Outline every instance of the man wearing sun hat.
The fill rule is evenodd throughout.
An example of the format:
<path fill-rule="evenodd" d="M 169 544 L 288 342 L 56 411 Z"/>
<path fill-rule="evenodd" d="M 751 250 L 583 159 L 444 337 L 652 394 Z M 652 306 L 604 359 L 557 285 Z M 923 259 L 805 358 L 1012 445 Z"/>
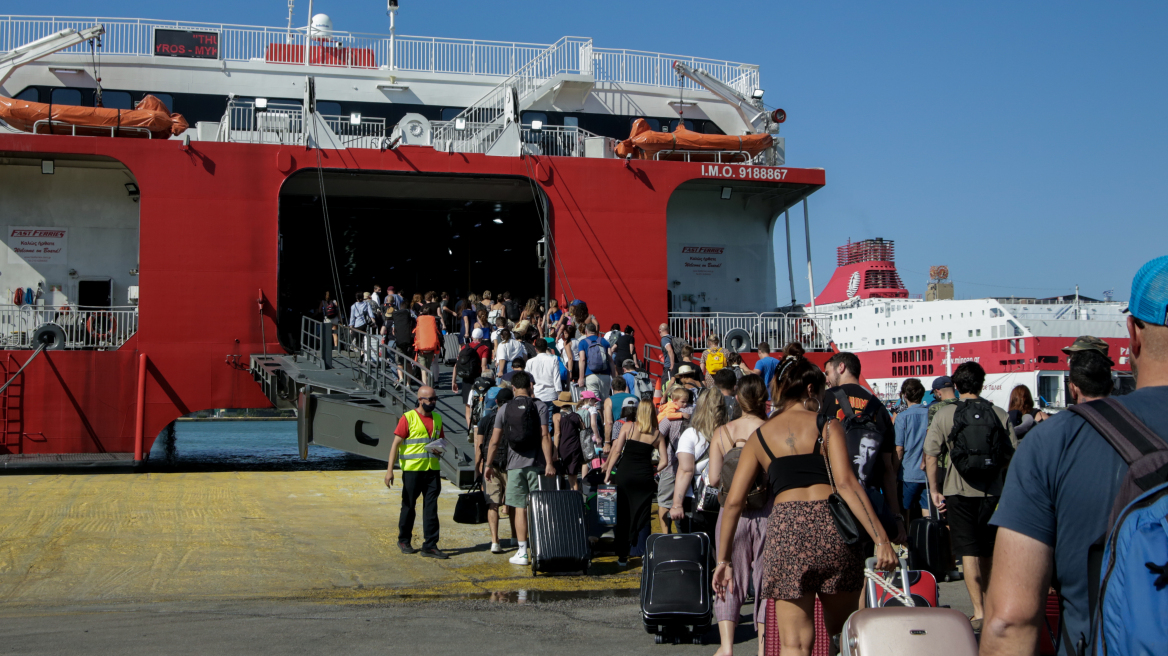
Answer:
<path fill-rule="evenodd" d="M 1038 639 L 1048 591 L 1052 584 L 1062 593 L 1062 654 L 1070 654 L 1092 642 L 1090 587 L 1099 581 L 1100 574 L 1088 564 L 1092 545 L 1108 532 L 1110 513 L 1129 467 L 1122 456 L 1079 413 L 1060 412 L 1034 428 L 1020 445 L 1010 464 L 1006 485 L 991 523 L 999 526 L 991 584 L 988 589 L 987 616 L 980 646 L 982 654 L 1032 652 Z M 1132 370 L 1136 378 L 1136 391 L 1113 399 L 1162 439 L 1168 435 L 1168 325 L 1168 255 L 1146 262 L 1133 279 L 1127 321 Z M 1098 343 L 1075 340 L 1090 349 L 1071 350 L 1071 354 L 1100 349 Z M 1131 630 L 1131 626 L 1110 626 L 1108 632 Z"/>

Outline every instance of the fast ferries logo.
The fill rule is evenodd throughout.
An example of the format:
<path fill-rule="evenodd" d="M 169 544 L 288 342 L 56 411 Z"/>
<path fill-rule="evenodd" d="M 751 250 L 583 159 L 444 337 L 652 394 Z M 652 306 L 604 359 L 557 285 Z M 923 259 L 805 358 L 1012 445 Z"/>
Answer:
<path fill-rule="evenodd" d="M 63 238 L 66 234 L 66 230 L 46 229 L 12 229 L 9 237 L 22 238 Z"/>
<path fill-rule="evenodd" d="M 689 246 L 685 246 L 681 248 L 683 254 L 708 254 L 719 255 L 724 252 L 724 247 Z"/>

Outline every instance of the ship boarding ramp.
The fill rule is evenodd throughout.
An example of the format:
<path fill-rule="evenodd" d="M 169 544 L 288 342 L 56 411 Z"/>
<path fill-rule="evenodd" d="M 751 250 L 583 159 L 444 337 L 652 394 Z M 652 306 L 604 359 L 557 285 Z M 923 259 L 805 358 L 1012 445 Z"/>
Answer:
<path fill-rule="evenodd" d="M 251 355 L 250 372 L 276 408 L 295 408 L 297 412 L 299 453 L 302 459 L 307 459 L 309 444 L 320 445 L 388 462 L 394 429 L 404 413 L 417 407 L 417 388 L 422 385 L 418 363 L 392 346 L 380 343 L 379 336 L 348 326 L 324 323 L 302 316 L 300 351 L 293 354 Z M 435 365 L 437 383 L 433 385 L 439 397 L 437 411 L 441 416 L 449 448 L 440 457 L 442 475 L 457 486 L 466 488 L 474 484 L 473 448 L 465 417 L 465 407 L 459 394 L 451 391 L 451 371 L 440 362 Z M 444 354 L 450 360 L 457 354 Z"/>

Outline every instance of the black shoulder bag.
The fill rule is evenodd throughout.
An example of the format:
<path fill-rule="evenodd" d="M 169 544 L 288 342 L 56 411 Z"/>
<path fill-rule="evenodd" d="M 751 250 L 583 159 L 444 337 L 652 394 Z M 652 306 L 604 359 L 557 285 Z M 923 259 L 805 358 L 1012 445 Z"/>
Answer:
<path fill-rule="evenodd" d="M 849 546 L 857 544 L 861 539 L 863 532 L 854 514 L 837 490 L 828 454 L 828 441 L 826 437 L 830 422 L 825 426 L 821 440 L 824 460 L 832 489 L 832 493 L 827 500 L 829 509 L 838 532 L 844 543 Z"/>

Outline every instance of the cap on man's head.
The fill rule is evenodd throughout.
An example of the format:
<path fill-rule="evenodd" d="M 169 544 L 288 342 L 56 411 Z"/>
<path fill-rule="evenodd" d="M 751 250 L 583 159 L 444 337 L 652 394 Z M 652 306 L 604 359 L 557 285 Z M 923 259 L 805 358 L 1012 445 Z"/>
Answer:
<path fill-rule="evenodd" d="M 936 391 L 946 388 L 952 388 L 953 384 L 952 379 L 948 376 L 939 376 L 932 381 L 931 390 Z"/>
<path fill-rule="evenodd" d="M 514 392 L 510 387 L 505 387 L 496 393 L 496 406 L 501 405 L 513 399 L 514 397 Z"/>
<path fill-rule="evenodd" d="M 1103 356 L 1108 356 L 1109 346 L 1104 340 L 1093 336 L 1080 336 L 1068 347 L 1062 348 L 1062 351 L 1068 355 L 1074 352 L 1080 351 L 1093 350 L 1100 352 Z"/>
<path fill-rule="evenodd" d="M 1150 261 L 1142 266 L 1133 279 L 1128 309 L 1132 316 L 1144 322 L 1159 325 L 1168 325 L 1168 256 L 1161 256 Z"/>
<path fill-rule="evenodd" d="M 583 304 L 583 301 L 580 299 L 574 299 L 570 304 L 570 306 L 577 306 Z"/>
<path fill-rule="evenodd" d="M 625 359 L 622 363 L 622 368 L 626 370 L 634 370 L 636 366 L 635 362 L 631 359 Z"/>
<path fill-rule="evenodd" d="M 484 331 L 480 328 L 475 328 L 472 332 L 472 339 L 483 339 L 484 335 Z"/>
<path fill-rule="evenodd" d="M 678 375 L 690 373 L 696 373 L 696 369 L 692 365 L 688 364 L 684 364 L 678 367 Z"/>

